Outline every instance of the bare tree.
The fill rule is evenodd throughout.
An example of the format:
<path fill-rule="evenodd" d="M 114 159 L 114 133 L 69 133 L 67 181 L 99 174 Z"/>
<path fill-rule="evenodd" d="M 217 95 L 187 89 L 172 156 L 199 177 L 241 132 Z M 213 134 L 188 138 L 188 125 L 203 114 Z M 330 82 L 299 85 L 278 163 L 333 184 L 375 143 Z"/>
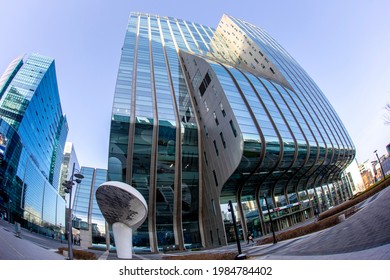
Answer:
<path fill-rule="evenodd" d="M 384 121 L 386 125 L 390 125 L 390 103 L 387 103 L 385 107 L 385 112 L 386 110 L 384 117 Z"/>

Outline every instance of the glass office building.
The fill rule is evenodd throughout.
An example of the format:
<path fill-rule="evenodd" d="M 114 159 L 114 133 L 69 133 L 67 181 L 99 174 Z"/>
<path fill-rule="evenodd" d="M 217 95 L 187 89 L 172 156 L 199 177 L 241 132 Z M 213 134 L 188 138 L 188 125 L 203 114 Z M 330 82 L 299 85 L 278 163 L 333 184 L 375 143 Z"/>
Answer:
<path fill-rule="evenodd" d="M 148 218 L 137 232 L 140 246 L 148 246 L 153 253 L 165 248 L 204 247 L 222 246 L 233 240 L 231 222 L 225 206 L 230 199 L 233 203 L 241 233 L 245 237 L 249 231 L 259 236 L 269 232 L 269 219 L 265 206 L 265 199 L 270 206 L 277 230 L 299 223 L 313 214 L 314 209 L 321 211 L 346 199 L 351 195 L 350 188 L 340 180 L 341 172 L 354 160 L 355 148 L 346 130 L 332 106 L 315 83 L 291 56 L 263 29 L 225 14 L 216 28 L 174 18 L 132 12 L 129 19 L 119 67 L 112 111 L 108 166 L 108 180 L 118 180 L 132 185 L 144 195 L 149 207 Z"/>
<path fill-rule="evenodd" d="M 76 236 L 76 240 L 81 239 L 81 245 L 84 247 L 100 246 L 104 247 L 110 245 L 110 235 L 107 227 L 106 226 L 106 222 L 97 204 L 96 197 L 95 198 L 96 189 L 102 184 L 107 181 L 107 169 L 97 169 L 89 167 L 82 167 L 79 173 L 84 176 L 81 183 L 77 184 L 74 197 L 72 216 L 72 222 L 73 228 L 79 230 L 79 236 Z"/>
<path fill-rule="evenodd" d="M 66 142 L 65 147 L 63 153 L 63 158 L 61 166 L 60 178 L 58 187 L 59 193 L 67 202 L 67 208 L 69 204 L 69 194 L 65 193 L 65 188 L 66 187 L 61 184 L 68 180 L 69 180 L 72 173 L 73 165 L 74 163 L 75 172 L 80 170 L 80 168 L 75 149 L 74 144 L 70 142 Z M 74 193 L 76 189 L 77 188 L 73 188 L 72 191 L 72 200 L 74 200 Z M 73 201 L 71 203 L 73 206 Z"/>
<path fill-rule="evenodd" d="M 48 234 L 52 234 L 65 225 L 65 202 L 58 194 L 58 189 L 63 150 L 68 130 L 66 118 L 62 113 L 56 77 L 54 60 L 38 54 L 32 54 L 16 58 L 9 66 L 0 79 L 0 104 L 2 155 L 1 178 L 0 186 L 2 195 L 2 205 L 6 212 L 10 214 L 11 221 L 20 221 L 24 226 L 39 230 L 43 230 Z"/>

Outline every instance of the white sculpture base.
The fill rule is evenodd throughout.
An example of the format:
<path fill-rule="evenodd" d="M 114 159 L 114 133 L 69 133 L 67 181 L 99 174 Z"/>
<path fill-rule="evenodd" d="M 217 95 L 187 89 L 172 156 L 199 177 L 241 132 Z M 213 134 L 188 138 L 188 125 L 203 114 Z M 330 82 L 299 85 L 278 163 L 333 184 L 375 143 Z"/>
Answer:
<path fill-rule="evenodd" d="M 112 225 L 112 226 L 115 243 L 117 255 L 118 258 L 125 259 L 132 259 L 132 228 L 129 227 L 123 223 L 117 222 Z"/>
<path fill-rule="evenodd" d="M 116 246 L 118 258 L 125 259 L 132 259 L 132 231 L 137 229 L 144 222 L 147 217 L 148 208 L 145 200 L 141 193 L 129 185 L 122 182 L 114 181 L 110 181 L 100 185 L 97 189 L 95 194 L 98 205 L 102 213 L 108 224 L 112 225 L 114 238 Z"/>

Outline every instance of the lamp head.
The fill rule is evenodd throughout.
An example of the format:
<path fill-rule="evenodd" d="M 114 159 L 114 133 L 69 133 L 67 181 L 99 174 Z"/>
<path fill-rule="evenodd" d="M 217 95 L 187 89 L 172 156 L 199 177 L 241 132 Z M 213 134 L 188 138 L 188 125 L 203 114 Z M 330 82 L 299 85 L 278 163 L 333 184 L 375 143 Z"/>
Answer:
<path fill-rule="evenodd" d="M 75 177 L 78 179 L 82 179 L 85 177 L 81 174 L 78 173 L 74 174 L 74 178 Z"/>

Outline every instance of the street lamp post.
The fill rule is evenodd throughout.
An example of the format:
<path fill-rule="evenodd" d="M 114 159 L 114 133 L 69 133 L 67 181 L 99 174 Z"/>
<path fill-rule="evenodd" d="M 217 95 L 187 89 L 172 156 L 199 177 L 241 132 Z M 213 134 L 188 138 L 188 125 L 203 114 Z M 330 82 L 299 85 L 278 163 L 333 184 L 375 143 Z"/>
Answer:
<path fill-rule="evenodd" d="M 72 189 L 75 181 L 77 184 L 81 183 L 81 180 L 85 177 L 81 174 L 77 173 L 75 175 L 75 163 L 73 163 L 72 174 L 69 180 L 66 180 L 62 185 L 66 188 L 64 189 L 65 193 L 69 193 L 69 197 L 68 226 L 68 258 L 69 260 L 73 260 L 72 241 L 72 204 L 71 206 L 72 198 Z M 76 179 L 73 178 L 75 177 Z"/>
<path fill-rule="evenodd" d="M 381 163 L 378 155 L 377 150 L 376 149 L 374 152 L 375 153 L 377 158 L 380 165 L 381 171 L 383 178 L 384 180 L 386 176 L 385 174 Z"/>
<path fill-rule="evenodd" d="M 60 223 L 59 226 L 59 236 L 58 234 L 61 244 L 62 242 L 62 223 Z"/>
<path fill-rule="evenodd" d="M 10 198 L 8 201 L 8 218 L 7 216 L 8 220 L 8 223 L 11 223 L 11 205 L 12 201 Z"/>
<path fill-rule="evenodd" d="M 237 244 L 238 254 L 236 257 L 236 259 L 245 259 L 246 257 L 246 255 L 242 253 L 240 241 L 237 226 L 235 216 L 233 205 L 231 200 L 229 200 L 228 205 L 228 211 L 231 212 L 233 225 L 235 234 L 235 236 Z"/>
<path fill-rule="evenodd" d="M 276 244 L 277 242 L 274 229 L 273 226 L 273 222 L 270 212 L 268 203 L 266 198 L 266 194 L 264 194 L 264 197 L 263 195 L 266 205 L 266 206 L 268 213 L 270 221 L 271 230 L 273 235 L 273 243 Z"/>

